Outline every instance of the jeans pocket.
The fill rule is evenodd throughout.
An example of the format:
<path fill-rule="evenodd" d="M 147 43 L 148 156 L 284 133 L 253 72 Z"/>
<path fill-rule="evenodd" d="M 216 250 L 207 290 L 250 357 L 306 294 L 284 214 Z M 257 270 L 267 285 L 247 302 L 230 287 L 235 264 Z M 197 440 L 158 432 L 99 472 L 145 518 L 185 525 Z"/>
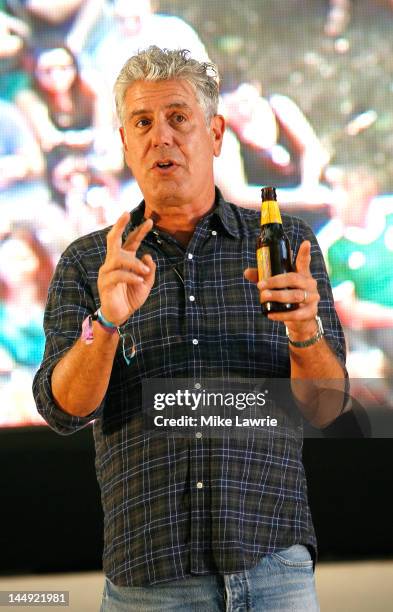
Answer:
<path fill-rule="evenodd" d="M 272 557 L 274 558 L 285 566 L 311 568 L 313 567 L 313 561 L 310 553 L 306 546 L 298 544 L 295 544 L 288 548 L 272 553 Z"/>

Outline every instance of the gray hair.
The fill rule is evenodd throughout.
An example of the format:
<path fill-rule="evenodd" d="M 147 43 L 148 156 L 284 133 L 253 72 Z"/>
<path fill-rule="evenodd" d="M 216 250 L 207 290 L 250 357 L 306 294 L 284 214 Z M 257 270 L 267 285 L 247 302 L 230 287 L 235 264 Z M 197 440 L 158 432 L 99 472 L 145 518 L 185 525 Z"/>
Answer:
<path fill-rule="evenodd" d="M 219 94 L 219 80 L 218 69 L 213 63 L 205 62 L 200 62 L 190 57 L 190 52 L 185 49 L 161 49 L 156 46 L 151 46 L 129 58 L 119 73 L 114 86 L 114 91 L 117 114 L 121 124 L 124 120 L 124 101 L 127 90 L 135 81 L 141 80 L 156 81 L 174 79 L 184 79 L 193 86 L 199 103 L 203 109 L 207 122 L 217 113 Z"/>

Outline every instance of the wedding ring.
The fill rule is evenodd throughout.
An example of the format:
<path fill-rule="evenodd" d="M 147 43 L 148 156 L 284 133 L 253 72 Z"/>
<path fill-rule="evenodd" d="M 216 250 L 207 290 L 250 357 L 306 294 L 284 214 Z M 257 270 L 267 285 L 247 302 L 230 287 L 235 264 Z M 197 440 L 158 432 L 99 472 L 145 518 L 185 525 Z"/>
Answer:
<path fill-rule="evenodd" d="M 306 302 L 308 295 L 307 291 L 305 289 L 304 292 L 304 297 L 302 301 L 299 303 L 306 303 Z"/>

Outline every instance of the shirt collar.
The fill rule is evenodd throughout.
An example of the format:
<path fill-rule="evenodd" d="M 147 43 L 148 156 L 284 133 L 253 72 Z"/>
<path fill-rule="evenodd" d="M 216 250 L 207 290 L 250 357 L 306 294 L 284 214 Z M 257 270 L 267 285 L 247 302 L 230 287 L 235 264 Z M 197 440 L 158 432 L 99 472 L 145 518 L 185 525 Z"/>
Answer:
<path fill-rule="evenodd" d="M 226 201 L 224 199 L 219 189 L 216 186 L 216 199 L 215 201 L 216 205 L 212 214 L 218 219 L 222 226 L 231 237 L 240 238 L 240 231 L 239 224 L 241 221 L 240 217 L 235 212 L 234 206 Z"/>
<path fill-rule="evenodd" d="M 211 217 L 211 222 L 217 229 L 222 228 L 232 237 L 239 238 L 240 234 L 239 228 L 240 218 L 235 213 L 233 206 L 225 201 L 219 189 L 216 186 L 215 191 L 215 206 L 212 212 L 207 216 Z M 145 200 L 142 200 L 140 204 L 132 211 L 130 221 L 126 228 L 124 235 L 125 236 L 134 228 L 144 221 Z"/>

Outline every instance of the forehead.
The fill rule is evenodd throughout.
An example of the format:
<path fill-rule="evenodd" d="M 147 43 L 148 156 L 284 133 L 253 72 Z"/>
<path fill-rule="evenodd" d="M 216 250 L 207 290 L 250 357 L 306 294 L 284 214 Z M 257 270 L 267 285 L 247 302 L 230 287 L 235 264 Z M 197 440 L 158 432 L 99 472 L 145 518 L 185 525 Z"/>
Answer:
<path fill-rule="evenodd" d="M 73 63 L 70 55 L 64 48 L 58 48 L 42 52 L 39 57 L 37 62 L 40 67 L 54 66 L 61 65 L 69 65 Z"/>
<path fill-rule="evenodd" d="M 177 103 L 188 106 L 193 110 L 200 109 L 200 107 L 194 87 L 187 81 L 183 79 L 170 79 L 172 80 L 150 81 L 144 81 L 142 80 L 134 82 L 127 90 L 125 98 L 125 105 L 127 114 L 136 110 L 141 109 L 153 111 L 159 108 Z"/>

